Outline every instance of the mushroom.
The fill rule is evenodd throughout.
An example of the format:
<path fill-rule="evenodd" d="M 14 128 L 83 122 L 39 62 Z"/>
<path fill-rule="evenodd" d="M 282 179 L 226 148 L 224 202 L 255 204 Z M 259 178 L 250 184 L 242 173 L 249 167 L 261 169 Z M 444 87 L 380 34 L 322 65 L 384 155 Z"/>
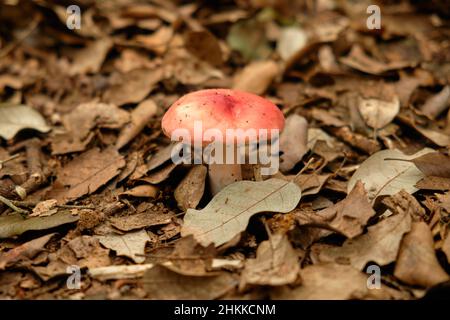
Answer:
<path fill-rule="evenodd" d="M 162 120 L 162 128 L 164 133 L 174 141 L 183 136 L 183 144 L 193 146 L 194 153 L 200 149 L 204 151 L 201 159 L 208 158 L 204 154 L 214 146 L 214 157 L 211 152 L 208 164 L 208 174 L 210 187 L 213 195 L 229 184 L 242 179 L 241 161 L 238 161 L 242 145 L 249 149 L 249 143 L 254 145 L 263 143 L 270 139 L 284 127 L 284 116 L 277 106 L 268 100 L 254 94 L 230 89 L 207 89 L 186 94 L 176 101 L 167 111 Z"/>

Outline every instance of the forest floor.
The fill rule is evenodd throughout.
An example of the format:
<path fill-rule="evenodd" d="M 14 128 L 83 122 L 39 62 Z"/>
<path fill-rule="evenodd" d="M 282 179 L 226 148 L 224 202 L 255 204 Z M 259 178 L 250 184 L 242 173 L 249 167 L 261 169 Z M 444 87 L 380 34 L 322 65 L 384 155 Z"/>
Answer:
<path fill-rule="evenodd" d="M 72 1 L 0 1 L 0 297 L 6 299 L 415 299 L 449 290 L 450 262 L 450 25 L 449 1 L 380 1 L 370 8 L 370 1 L 188 1 L 84 0 L 68 8 Z M 238 182 L 213 197 L 208 187 L 206 166 L 173 164 L 170 157 L 171 143 L 161 130 L 161 118 L 170 105 L 186 93 L 207 88 L 230 88 L 259 94 L 276 104 L 287 118 L 280 140 L 280 171 L 268 180 L 255 176 L 251 184 Z"/>

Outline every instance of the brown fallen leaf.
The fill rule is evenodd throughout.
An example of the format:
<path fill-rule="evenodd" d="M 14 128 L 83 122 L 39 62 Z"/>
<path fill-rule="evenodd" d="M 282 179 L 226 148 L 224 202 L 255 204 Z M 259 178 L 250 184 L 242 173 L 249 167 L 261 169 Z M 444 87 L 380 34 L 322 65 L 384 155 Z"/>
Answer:
<path fill-rule="evenodd" d="M 149 174 L 145 177 L 139 179 L 139 181 L 143 181 L 152 184 L 158 184 L 166 180 L 177 166 L 177 164 L 173 163 L 169 163 L 169 164 L 160 169 L 153 172 Z"/>
<path fill-rule="evenodd" d="M 347 239 L 341 247 L 329 247 L 321 249 L 318 254 L 319 261 L 324 262 L 332 262 L 349 264 L 361 271 L 367 263 L 371 261 L 381 265 L 385 265 L 395 261 L 404 234 L 410 231 L 411 227 L 411 219 L 410 215 L 404 213 L 391 216 L 383 220 L 372 226 L 368 227 L 368 232 L 353 239 Z"/>
<path fill-rule="evenodd" d="M 162 26 L 157 30 L 153 33 L 149 35 L 144 35 L 140 34 L 135 36 L 131 41 L 136 43 L 142 46 L 147 49 L 152 51 L 160 55 L 164 53 L 167 49 L 170 41 L 173 36 L 173 28 L 170 26 Z"/>
<path fill-rule="evenodd" d="M 144 256 L 146 243 L 151 240 L 145 230 L 139 230 L 141 231 L 130 232 L 123 235 L 112 234 L 101 236 L 96 236 L 102 245 L 112 250 L 116 251 L 117 255 L 121 255 L 126 256 L 130 258 L 136 263 L 142 263 L 146 260 Z"/>
<path fill-rule="evenodd" d="M 141 102 L 131 113 L 131 122 L 124 127 L 121 131 L 117 139 L 116 143 L 116 147 L 119 149 L 127 144 L 142 131 L 156 113 L 158 109 L 157 105 L 150 98 Z"/>
<path fill-rule="evenodd" d="M 294 283 L 297 279 L 299 275 L 300 267 L 297 254 L 290 243 L 286 235 L 281 234 L 269 235 L 269 240 L 263 241 L 258 247 L 255 259 L 248 259 L 245 263 L 245 267 L 242 274 L 240 287 L 243 288 L 248 284 L 255 285 L 262 285 L 279 286 Z"/>
<path fill-rule="evenodd" d="M 139 103 L 150 93 L 158 82 L 164 78 L 163 70 L 159 67 L 154 69 L 137 69 L 124 74 L 120 75 L 117 83 L 108 88 L 104 94 L 103 98 L 110 103 L 121 105 L 129 103 Z"/>
<path fill-rule="evenodd" d="M 110 218 L 111 225 L 118 229 L 122 231 L 129 231 L 133 230 L 140 229 L 152 226 L 168 224 L 172 221 L 173 214 L 168 214 L 157 212 L 146 211 L 146 212 L 137 213 L 137 214 L 115 217 Z"/>
<path fill-rule="evenodd" d="M 416 285 L 424 287 L 430 287 L 442 282 L 449 280 L 450 276 L 443 270 L 436 257 L 431 230 L 425 222 L 417 222 L 412 224 L 410 232 L 404 236 L 401 244 L 399 253 L 394 272 L 394 276 L 406 283 L 410 285 Z"/>
<path fill-rule="evenodd" d="M 186 49 L 200 60 L 206 61 L 207 62 L 214 66 L 220 66 L 223 62 L 223 56 L 219 41 L 212 33 L 206 30 L 199 31 L 190 31 L 185 35 L 185 39 L 184 41 Z"/>
<path fill-rule="evenodd" d="M 11 139 L 20 131 L 27 128 L 37 130 L 41 132 L 48 132 L 51 128 L 47 125 L 45 120 L 41 114 L 36 110 L 26 105 L 18 105 L 7 103 L 0 103 L 0 137 L 7 139 Z"/>
<path fill-rule="evenodd" d="M 89 268 L 94 268 L 107 266 L 111 264 L 109 253 L 109 249 L 102 248 L 100 245 L 99 240 L 94 237 L 84 235 L 71 240 L 67 245 L 73 252 L 78 261 L 77 265 L 82 268 L 86 267 Z"/>
<path fill-rule="evenodd" d="M 401 214 L 405 213 L 411 216 L 414 221 L 420 221 L 425 219 L 426 215 L 426 211 L 414 197 L 402 189 L 401 191 L 394 195 L 386 198 L 382 200 L 382 203 L 387 206 L 388 210 L 389 208 L 391 212 Z"/>
<path fill-rule="evenodd" d="M 327 182 L 331 175 L 329 174 L 319 175 L 315 173 L 311 174 L 301 174 L 296 177 L 294 181 L 297 185 L 301 188 L 303 196 L 316 194 L 320 192 L 325 183 Z"/>
<path fill-rule="evenodd" d="M 70 188 L 58 193 L 58 197 L 54 197 L 59 201 L 68 201 L 76 199 L 86 194 L 91 194 L 114 177 L 120 173 L 119 169 L 125 166 L 125 159 L 113 148 L 109 148 L 102 151 L 98 148 L 93 148 L 77 157 L 57 172 L 57 181 L 63 185 L 68 186 Z"/>
<path fill-rule="evenodd" d="M 433 153 L 428 153 L 416 158 L 409 160 L 417 166 L 417 168 L 427 176 L 432 176 L 446 178 L 450 178 L 450 156 L 443 154 L 439 152 L 431 152 Z"/>
<path fill-rule="evenodd" d="M 279 67 L 274 61 L 270 60 L 260 61 L 253 62 L 248 65 L 239 73 L 238 73 L 234 79 L 233 89 L 238 90 L 249 92 L 260 95 L 265 93 L 267 89 L 277 75 L 279 71 Z"/>
<path fill-rule="evenodd" d="M 415 187 L 419 189 L 428 190 L 438 190 L 445 191 L 450 190 L 450 179 L 448 178 L 436 177 L 432 176 L 428 176 L 416 183 Z"/>
<path fill-rule="evenodd" d="M 35 257 L 39 253 L 44 250 L 45 246 L 56 233 L 52 233 L 32 240 L 27 242 L 4 253 L 0 255 L 0 270 L 4 270 L 4 269 L 13 265 L 23 260 L 31 259 Z"/>
<path fill-rule="evenodd" d="M 146 173 L 158 167 L 171 160 L 171 154 L 175 144 L 175 142 L 164 147 L 156 152 L 155 154 L 151 155 L 150 159 L 143 165 L 137 168 L 130 177 L 131 180 L 141 179 Z"/>
<path fill-rule="evenodd" d="M 65 127 L 71 136 L 76 138 L 81 141 L 86 139 L 91 130 L 95 127 L 104 128 L 116 129 L 120 128 L 130 121 L 130 117 L 129 113 L 117 107 L 116 105 L 96 102 L 92 102 L 88 103 L 84 103 L 79 105 L 69 113 L 62 117 L 62 121 Z"/>
<path fill-rule="evenodd" d="M 281 162 L 280 165 L 280 169 L 282 172 L 286 172 L 292 169 L 302 158 L 308 150 L 307 144 L 308 142 L 308 124 L 306 119 L 296 114 L 295 114 L 288 117 L 285 122 L 285 127 L 280 135 L 280 151 L 283 153 L 280 158 Z"/>
<path fill-rule="evenodd" d="M 317 212 L 309 216 L 310 221 L 305 221 L 304 224 L 322 225 L 327 227 L 344 235 L 350 239 L 354 238 L 362 234 L 368 221 L 375 213 L 368 199 L 366 191 L 363 184 L 359 181 L 345 199 L 332 206 Z"/>
<path fill-rule="evenodd" d="M 189 300 L 207 300 L 219 298 L 234 288 L 238 283 L 238 279 L 233 275 L 227 272 L 215 273 L 205 276 L 188 276 L 179 274 L 161 265 L 158 265 L 146 271 L 143 278 L 144 288 L 147 293 L 147 297 L 151 299 L 164 300 L 172 300 L 176 299 Z"/>
<path fill-rule="evenodd" d="M 374 290 L 369 289 L 367 285 L 369 276 L 350 266 L 329 263 L 308 266 L 301 270 L 300 274 L 302 281 L 301 285 L 292 289 L 286 286 L 275 289 L 271 293 L 271 299 L 294 300 L 336 300 L 359 299 L 387 299 L 401 295 L 393 290 L 383 285 L 380 289 Z"/>
<path fill-rule="evenodd" d="M 184 211 L 188 209 L 195 209 L 203 196 L 205 187 L 205 183 L 207 172 L 206 166 L 200 165 L 195 165 L 177 187 L 174 192 L 174 196 L 177 202 L 179 208 Z"/>
<path fill-rule="evenodd" d="M 98 39 L 89 43 L 86 47 L 75 52 L 73 56 L 73 60 L 69 70 L 69 75 L 74 75 L 90 73 L 95 73 L 99 71 L 105 59 L 107 54 L 113 46 L 112 40 L 108 38 L 104 38 Z"/>

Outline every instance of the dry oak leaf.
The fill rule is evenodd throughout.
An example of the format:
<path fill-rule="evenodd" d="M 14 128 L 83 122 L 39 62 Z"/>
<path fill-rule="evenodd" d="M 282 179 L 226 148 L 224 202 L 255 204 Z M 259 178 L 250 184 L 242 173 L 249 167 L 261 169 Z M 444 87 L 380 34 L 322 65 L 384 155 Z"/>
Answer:
<path fill-rule="evenodd" d="M 406 283 L 410 285 L 416 285 L 424 287 L 430 287 L 442 282 L 449 280 L 449 275 L 443 269 L 437 260 L 434 248 L 433 236 L 429 227 L 425 222 L 417 222 L 412 224 L 410 232 L 404 236 L 401 244 L 399 253 L 394 272 L 394 276 Z"/>
<path fill-rule="evenodd" d="M 372 226 L 368 227 L 368 232 L 353 239 L 347 239 L 341 247 L 329 247 L 321 249 L 318 254 L 319 261 L 324 262 L 333 262 L 349 264 L 361 271 L 367 263 L 371 261 L 381 265 L 385 265 L 395 261 L 404 234 L 410 231 L 412 220 L 410 214 L 404 213 L 391 216 L 383 220 Z"/>
<path fill-rule="evenodd" d="M 379 99 L 375 99 L 373 98 L 367 99 L 359 97 L 358 109 L 361 116 L 366 124 L 374 129 L 379 129 L 384 127 L 392 121 L 398 113 L 400 109 L 400 103 L 398 98 L 396 97 L 391 101 L 386 101 Z"/>
<path fill-rule="evenodd" d="M 145 230 L 139 230 L 141 231 L 130 232 L 123 235 L 112 234 L 101 236 L 96 236 L 102 245 L 112 250 L 116 251 L 117 255 L 121 255 L 126 256 L 130 258 L 136 263 L 141 263 L 145 261 L 145 257 L 144 256 L 146 243 L 151 240 Z"/>
<path fill-rule="evenodd" d="M 349 181 L 347 188 L 348 192 L 353 189 L 358 180 L 361 180 L 364 184 L 369 196 L 369 199 L 374 200 L 376 197 L 384 195 L 392 195 L 403 189 L 409 193 L 413 193 L 417 191 L 415 184 L 425 176 L 414 164 L 401 160 L 410 160 L 434 150 L 426 148 L 412 155 L 406 155 L 398 150 L 384 150 L 377 152 L 364 161 L 355 172 Z"/>
<path fill-rule="evenodd" d="M 58 196 L 68 200 L 74 200 L 86 194 L 91 194 L 114 177 L 119 174 L 121 168 L 125 166 L 125 159 L 113 148 L 109 148 L 102 151 L 98 148 L 93 148 L 77 157 L 57 172 L 57 181 L 63 185 L 71 187 Z"/>
<path fill-rule="evenodd" d="M 292 169 L 302 158 L 308 150 L 307 144 L 308 142 L 308 124 L 305 118 L 296 114 L 287 117 L 284 129 L 280 135 L 280 151 L 284 153 L 280 157 L 281 162 L 280 165 L 280 169 L 282 172 L 286 172 Z"/>
<path fill-rule="evenodd" d="M 20 131 L 24 129 L 33 129 L 42 132 L 47 132 L 52 129 L 47 125 L 45 120 L 39 112 L 32 108 L 28 106 L 24 105 L 15 105 L 7 103 L 0 103 L 0 137 L 8 140 L 12 138 Z"/>
<path fill-rule="evenodd" d="M 86 139 L 93 127 L 115 129 L 120 128 L 130 121 L 130 116 L 128 112 L 120 109 L 116 105 L 96 102 L 91 102 L 89 103 L 84 103 L 79 105 L 69 113 L 62 117 L 62 122 L 67 130 L 73 138 L 74 136 L 81 141 Z"/>
<path fill-rule="evenodd" d="M 345 199 L 337 203 L 332 206 L 315 213 L 311 218 L 314 224 L 325 224 L 327 227 L 340 233 L 351 239 L 362 234 L 364 228 L 368 221 L 375 213 L 368 199 L 366 189 L 365 191 L 364 186 L 359 180 L 355 186 Z"/>
<path fill-rule="evenodd" d="M 380 290 L 373 290 L 368 288 L 368 275 L 361 272 L 351 266 L 328 263 L 324 264 L 310 265 L 301 270 L 300 274 L 302 281 L 301 285 L 292 289 L 287 286 L 281 287 L 273 290 L 271 294 L 271 299 L 296 300 L 336 300 L 359 299 L 387 299 L 400 296 L 400 294 L 389 288 L 383 285 Z"/>
<path fill-rule="evenodd" d="M 153 116 L 157 113 L 158 108 L 154 101 L 150 99 L 148 99 L 141 102 L 131 113 L 131 122 L 124 127 L 122 129 L 120 133 L 116 142 L 116 147 L 119 149 L 127 144 L 142 131 L 145 127 L 150 121 Z"/>
<path fill-rule="evenodd" d="M 297 205 L 301 197 L 301 189 L 293 182 L 289 182 L 279 179 L 272 178 L 261 182 L 245 181 L 241 181 L 228 185 L 218 193 L 203 210 L 188 209 L 184 218 L 184 224 L 181 231 L 183 237 L 192 233 L 197 241 L 205 246 L 213 242 L 215 246 L 219 246 L 230 240 L 241 232 L 245 230 L 249 221 L 250 217 L 257 213 L 264 212 L 275 212 L 286 213 L 293 210 Z"/>
<path fill-rule="evenodd" d="M 276 234 L 270 235 L 268 240 L 261 242 L 257 250 L 255 259 L 249 259 L 245 262 L 245 266 L 241 278 L 241 288 L 244 288 L 246 284 L 278 286 L 294 283 L 297 279 L 299 275 L 300 267 L 298 256 L 285 234 Z"/>
<path fill-rule="evenodd" d="M 233 89 L 238 90 L 249 92 L 260 95 L 265 93 L 267 89 L 270 85 L 279 72 L 279 68 L 276 62 L 269 60 L 264 61 L 256 61 L 251 63 L 245 67 L 242 71 L 238 73 L 234 79 Z"/>
<path fill-rule="evenodd" d="M 185 211 L 190 208 L 195 209 L 203 196 L 205 187 L 205 183 L 207 172 L 206 166 L 201 165 L 197 165 L 192 168 L 186 176 L 180 183 L 175 190 L 174 195 L 177 202 L 178 206 L 181 210 Z"/>

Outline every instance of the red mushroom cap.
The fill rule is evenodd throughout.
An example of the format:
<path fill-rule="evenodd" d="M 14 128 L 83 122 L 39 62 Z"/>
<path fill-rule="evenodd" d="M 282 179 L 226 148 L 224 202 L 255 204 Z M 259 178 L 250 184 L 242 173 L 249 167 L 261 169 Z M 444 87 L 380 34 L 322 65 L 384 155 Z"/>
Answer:
<path fill-rule="evenodd" d="M 182 128 L 188 130 L 192 138 L 191 142 L 195 142 L 201 139 L 203 144 L 210 142 L 202 139 L 203 132 L 210 129 L 217 129 L 221 131 L 225 140 L 226 129 L 244 129 L 242 130 L 254 129 L 258 135 L 261 129 L 266 129 L 268 134 L 268 139 L 270 139 L 270 129 L 277 129 L 281 131 L 284 126 L 284 116 L 277 106 L 268 100 L 254 94 L 235 90 L 225 89 L 207 89 L 190 93 L 185 95 L 176 101 L 167 111 L 162 120 L 162 129 L 169 138 L 175 130 Z M 201 121 L 203 131 L 200 137 L 194 135 L 194 122 Z"/>

